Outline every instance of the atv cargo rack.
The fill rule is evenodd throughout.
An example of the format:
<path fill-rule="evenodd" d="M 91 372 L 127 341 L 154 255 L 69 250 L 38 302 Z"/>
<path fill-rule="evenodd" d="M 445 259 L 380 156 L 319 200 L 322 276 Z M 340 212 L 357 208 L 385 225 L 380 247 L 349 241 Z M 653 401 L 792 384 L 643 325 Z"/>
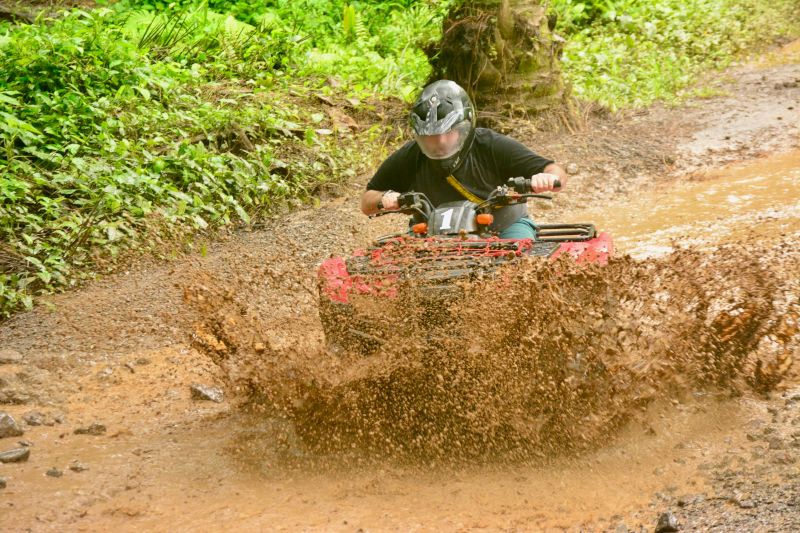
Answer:
<path fill-rule="evenodd" d="M 579 223 L 577 224 L 551 224 L 537 225 L 537 241 L 554 242 L 558 243 L 563 242 L 581 242 L 590 240 L 598 236 L 594 224 Z"/>
<path fill-rule="evenodd" d="M 369 248 L 364 255 L 355 255 L 346 260 L 347 271 L 352 275 L 362 277 L 397 275 L 404 278 L 410 277 L 431 282 L 473 276 L 481 272 L 492 271 L 500 265 L 523 255 L 548 257 L 560 247 L 557 241 L 509 240 L 461 240 L 429 238 L 421 241 L 411 240 L 397 240 L 403 245 L 396 248 L 384 241 L 383 246 Z"/>

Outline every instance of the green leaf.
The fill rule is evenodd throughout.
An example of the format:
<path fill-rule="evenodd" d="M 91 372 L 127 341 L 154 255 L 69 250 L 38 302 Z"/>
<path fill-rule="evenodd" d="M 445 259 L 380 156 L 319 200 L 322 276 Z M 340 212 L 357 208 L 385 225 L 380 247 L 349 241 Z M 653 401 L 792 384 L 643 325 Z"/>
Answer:
<path fill-rule="evenodd" d="M 143 87 L 137 86 L 135 90 L 140 93 L 144 100 L 149 101 L 151 98 L 151 94 L 149 90 Z"/>
<path fill-rule="evenodd" d="M 195 214 L 193 218 L 194 222 L 195 221 L 196 226 L 202 229 L 206 229 L 208 226 L 208 224 L 204 218 L 198 214 Z"/>
<path fill-rule="evenodd" d="M 20 106 L 21 104 L 18 100 L 9 96 L 10 92 L 0 92 L 0 102 L 15 106 Z"/>
<path fill-rule="evenodd" d="M 113 226 L 108 226 L 106 229 L 107 236 L 109 241 L 112 242 L 116 241 L 121 238 L 121 235 L 117 228 Z"/>
<path fill-rule="evenodd" d="M 238 203 L 234 205 L 234 208 L 236 212 L 242 221 L 249 224 L 250 222 L 250 218 L 249 216 L 243 208 L 238 204 Z"/>
<path fill-rule="evenodd" d="M 38 135 L 42 135 L 40 131 L 30 124 L 19 119 L 15 116 L 5 112 L 0 111 L 0 115 L 4 120 L 5 124 L 0 123 L 4 130 L 13 133 L 15 129 L 24 131 Z"/>

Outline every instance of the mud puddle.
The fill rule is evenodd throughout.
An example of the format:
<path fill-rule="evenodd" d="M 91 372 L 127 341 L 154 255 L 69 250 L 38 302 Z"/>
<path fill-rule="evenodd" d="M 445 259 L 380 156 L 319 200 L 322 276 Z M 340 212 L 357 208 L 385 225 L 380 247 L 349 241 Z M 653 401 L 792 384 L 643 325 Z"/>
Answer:
<path fill-rule="evenodd" d="M 623 523 L 650 522 L 653 494 L 679 495 L 703 492 L 707 485 L 697 466 L 737 445 L 736 434 L 749 415 L 747 407 L 704 401 L 683 403 L 677 412 L 674 405 L 655 407 L 649 414 L 652 424 L 645 439 L 640 428 L 632 428 L 603 450 L 572 460 L 561 460 L 535 467 L 398 468 L 387 465 L 356 469 L 337 464 L 321 470 L 287 466 L 286 459 L 274 461 L 274 429 L 237 414 L 196 424 L 175 424 L 168 439 L 118 437 L 98 448 L 77 446 L 47 458 L 51 463 L 64 454 L 80 456 L 91 469 L 78 475 L 70 472 L 60 479 L 47 479 L 49 485 L 35 493 L 12 492 L 19 509 L 38 509 L 34 516 L 20 515 L 34 530 L 129 531 L 188 531 L 225 529 L 295 531 L 402 531 L 543 530 L 612 529 Z M 36 486 L 36 473 L 14 479 L 18 485 Z M 111 472 L 124 473 L 123 481 L 109 476 Z"/>
<path fill-rule="evenodd" d="M 597 272 L 565 268 L 555 277 L 539 266 L 525 273 L 535 290 L 509 292 L 508 301 L 497 297 L 495 287 L 479 287 L 462 310 L 467 350 L 421 357 L 417 348 L 384 352 L 350 373 L 341 370 L 358 361 L 313 346 L 314 333 L 306 330 L 302 349 L 271 349 L 268 332 L 259 327 L 239 293 L 253 293 L 209 284 L 201 292 L 201 337 L 207 351 L 226 371 L 240 391 L 257 391 L 268 406 L 263 418 L 302 414 L 311 418 L 292 420 L 305 435 L 290 432 L 284 439 L 288 455 L 275 457 L 275 427 L 253 434 L 239 450 L 246 472 L 270 472 L 254 481 L 236 477 L 246 487 L 265 484 L 239 503 L 242 524 L 263 525 L 266 514 L 247 503 L 281 492 L 281 525 L 312 530 L 567 529 L 611 530 L 623 523 L 649 529 L 665 503 L 709 490 L 708 461 L 739 465 L 755 447 L 741 427 L 758 426 L 765 409 L 761 394 L 797 385 L 789 370 L 797 351 L 798 255 L 790 246 L 797 230 L 797 153 L 734 168 L 627 203 L 575 215 L 574 220 L 593 220 L 616 235 L 620 250 L 645 258 L 640 261 L 620 260 Z M 556 384 L 536 385 L 536 364 L 547 376 L 547 363 L 536 353 L 571 360 L 570 370 L 603 369 L 592 386 L 583 387 L 561 366 Z M 484 302 L 491 301 L 498 317 L 521 316 L 518 321 L 487 317 Z M 439 395 L 423 395 L 418 387 L 443 382 Z M 526 419 L 526 409 L 544 409 L 550 418 Z M 741 220 L 760 221 L 762 233 L 741 228 Z M 503 461 L 473 461 L 499 450 Z M 408 339 L 408 332 L 398 326 L 395 339 Z M 364 446 L 367 457 L 346 450 Z M 481 325 L 492 333 L 470 336 Z M 557 321 L 535 320 L 542 316 L 559 316 Z M 410 466 L 407 453 L 417 443 Z M 581 288 L 569 295 L 565 285 Z M 303 380 L 300 394 L 292 384 Z M 260 457 L 274 457 L 265 467 Z"/>
<path fill-rule="evenodd" d="M 674 250 L 673 244 L 692 245 L 704 245 L 736 242 L 775 241 L 800 231 L 800 152 L 792 152 L 771 158 L 743 163 L 697 176 L 690 181 L 678 182 L 660 190 L 641 194 L 635 200 L 588 210 L 570 215 L 570 221 L 590 220 L 614 235 L 616 250 L 640 258 L 662 255 Z"/>

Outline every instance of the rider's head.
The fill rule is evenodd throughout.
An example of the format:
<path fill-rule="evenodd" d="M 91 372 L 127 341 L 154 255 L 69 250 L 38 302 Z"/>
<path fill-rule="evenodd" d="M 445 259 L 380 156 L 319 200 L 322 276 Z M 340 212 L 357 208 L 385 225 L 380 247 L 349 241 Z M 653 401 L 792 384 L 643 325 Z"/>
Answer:
<path fill-rule="evenodd" d="M 413 105 L 410 115 L 410 124 L 413 131 L 415 140 L 424 154 L 429 158 L 436 161 L 449 172 L 455 171 L 462 163 L 471 146 L 474 136 L 476 117 L 475 109 L 466 91 L 456 83 L 448 80 L 439 80 L 425 87 Z"/>

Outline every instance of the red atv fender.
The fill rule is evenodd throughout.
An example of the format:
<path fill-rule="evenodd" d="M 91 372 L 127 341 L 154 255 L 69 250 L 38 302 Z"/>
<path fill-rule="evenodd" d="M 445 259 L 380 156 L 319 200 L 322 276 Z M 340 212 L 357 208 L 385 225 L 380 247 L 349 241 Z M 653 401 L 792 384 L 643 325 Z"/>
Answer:
<path fill-rule="evenodd" d="M 359 294 L 393 298 L 397 293 L 395 282 L 400 274 L 385 273 L 379 276 L 372 275 L 366 277 L 348 272 L 347 263 L 343 257 L 332 257 L 322 262 L 318 270 L 319 297 L 333 302 L 347 304 L 351 294 Z M 609 258 L 614 252 L 611 236 L 603 231 L 590 240 L 562 242 L 546 256 L 552 261 L 565 254 L 571 255 L 578 264 L 606 264 Z M 353 258 L 363 258 L 378 267 L 384 267 L 391 264 L 391 260 L 380 246 L 369 250 L 358 250 L 353 254 Z M 534 255 L 534 241 L 530 239 L 509 240 L 493 239 L 469 242 L 502 243 L 516 244 L 514 256 Z M 487 258 L 498 257 L 502 254 L 508 255 L 508 252 L 495 253 L 473 246 L 469 250 L 463 252 L 463 256 Z M 426 240 L 435 243 L 435 238 Z M 398 244 L 403 243 L 400 237 Z"/>

